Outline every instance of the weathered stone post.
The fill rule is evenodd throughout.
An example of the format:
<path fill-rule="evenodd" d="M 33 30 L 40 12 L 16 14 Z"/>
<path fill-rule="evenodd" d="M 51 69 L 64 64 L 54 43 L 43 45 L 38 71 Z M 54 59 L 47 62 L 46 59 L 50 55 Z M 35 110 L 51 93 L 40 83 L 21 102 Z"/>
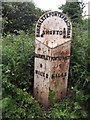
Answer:
<path fill-rule="evenodd" d="M 35 44 L 35 61 L 34 80 L 34 95 L 40 103 L 41 103 L 45 106 L 49 106 L 50 102 L 49 98 L 50 92 L 51 91 L 53 91 L 55 94 L 56 100 L 59 100 L 65 96 L 67 91 L 68 75 L 69 66 L 70 60 L 70 52 L 71 42 L 72 30 L 71 23 L 67 17 L 67 16 L 60 12 L 56 11 L 50 11 L 41 16 L 37 23 L 36 27 L 35 36 L 36 37 Z"/>

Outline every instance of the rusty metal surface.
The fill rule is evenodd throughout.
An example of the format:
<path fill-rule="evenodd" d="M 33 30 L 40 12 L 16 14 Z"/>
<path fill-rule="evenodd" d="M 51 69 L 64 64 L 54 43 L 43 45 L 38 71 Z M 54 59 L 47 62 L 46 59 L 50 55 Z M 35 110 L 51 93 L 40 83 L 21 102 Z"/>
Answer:
<path fill-rule="evenodd" d="M 61 13 L 57 11 L 51 12 L 51 11 L 49 12 L 44 14 L 38 21 L 36 26 L 35 37 L 36 35 L 35 46 L 35 61 L 34 80 L 34 95 L 38 100 L 41 103 L 45 106 L 47 106 L 50 104 L 49 97 L 49 90 L 53 90 L 54 91 L 56 95 L 56 99 L 59 100 L 65 96 L 66 95 L 68 78 L 68 74 L 70 59 L 70 51 L 71 43 L 72 29 L 71 24 L 67 17 Z"/>

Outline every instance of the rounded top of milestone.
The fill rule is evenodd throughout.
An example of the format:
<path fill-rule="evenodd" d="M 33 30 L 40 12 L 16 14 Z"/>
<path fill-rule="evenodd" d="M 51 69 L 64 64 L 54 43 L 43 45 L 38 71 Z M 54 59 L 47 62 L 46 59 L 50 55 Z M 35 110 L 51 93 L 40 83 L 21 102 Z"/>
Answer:
<path fill-rule="evenodd" d="M 48 12 L 47 12 L 40 17 L 36 25 L 35 34 L 36 40 L 37 40 L 50 47 L 53 48 L 62 44 L 71 40 L 72 34 L 72 26 L 70 21 L 68 17 L 64 14 L 58 11 L 50 11 Z"/>

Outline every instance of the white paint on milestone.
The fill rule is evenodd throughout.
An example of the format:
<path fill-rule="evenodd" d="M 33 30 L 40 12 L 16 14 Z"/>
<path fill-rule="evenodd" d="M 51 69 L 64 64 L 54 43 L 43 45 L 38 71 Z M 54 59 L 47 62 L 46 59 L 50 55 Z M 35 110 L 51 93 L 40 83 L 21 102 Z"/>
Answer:
<path fill-rule="evenodd" d="M 72 32 L 71 28 L 72 30 L 71 24 L 69 20 L 64 14 L 57 11 L 50 11 L 41 16 L 37 23 L 35 33 L 35 39 L 36 37 L 35 44 L 35 60 L 34 79 L 34 95 L 38 100 L 41 103 L 46 106 L 48 106 L 50 102 L 49 99 L 49 94 L 50 90 L 52 90 L 54 91 L 56 96 L 56 100 L 59 100 L 65 96 L 67 91 L 68 73 L 69 68 L 70 56 L 71 38 Z"/>

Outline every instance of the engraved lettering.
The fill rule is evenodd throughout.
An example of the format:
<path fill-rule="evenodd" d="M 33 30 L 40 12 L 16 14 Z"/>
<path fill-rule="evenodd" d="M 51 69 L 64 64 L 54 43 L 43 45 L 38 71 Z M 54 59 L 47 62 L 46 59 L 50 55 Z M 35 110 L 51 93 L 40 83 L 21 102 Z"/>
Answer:
<path fill-rule="evenodd" d="M 61 13 L 56 11 L 54 12 L 50 12 L 43 15 L 39 20 L 37 24 L 36 37 L 41 37 L 39 36 L 43 37 L 43 35 L 56 35 L 54 34 L 58 35 L 62 35 L 63 32 L 58 30 L 52 30 L 48 31 L 50 30 L 46 31 L 44 31 L 40 36 L 40 31 L 41 25 L 44 21 L 46 19 L 51 16 L 56 16 L 61 18 L 62 19 L 63 19 L 67 26 L 67 35 L 65 35 L 64 33 L 63 38 L 67 38 L 65 37 L 70 38 L 70 35 L 71 31 L 70 33 L 71 27 L 70 23 L 66 17 L 67 16 L 65 16 Z"/>

